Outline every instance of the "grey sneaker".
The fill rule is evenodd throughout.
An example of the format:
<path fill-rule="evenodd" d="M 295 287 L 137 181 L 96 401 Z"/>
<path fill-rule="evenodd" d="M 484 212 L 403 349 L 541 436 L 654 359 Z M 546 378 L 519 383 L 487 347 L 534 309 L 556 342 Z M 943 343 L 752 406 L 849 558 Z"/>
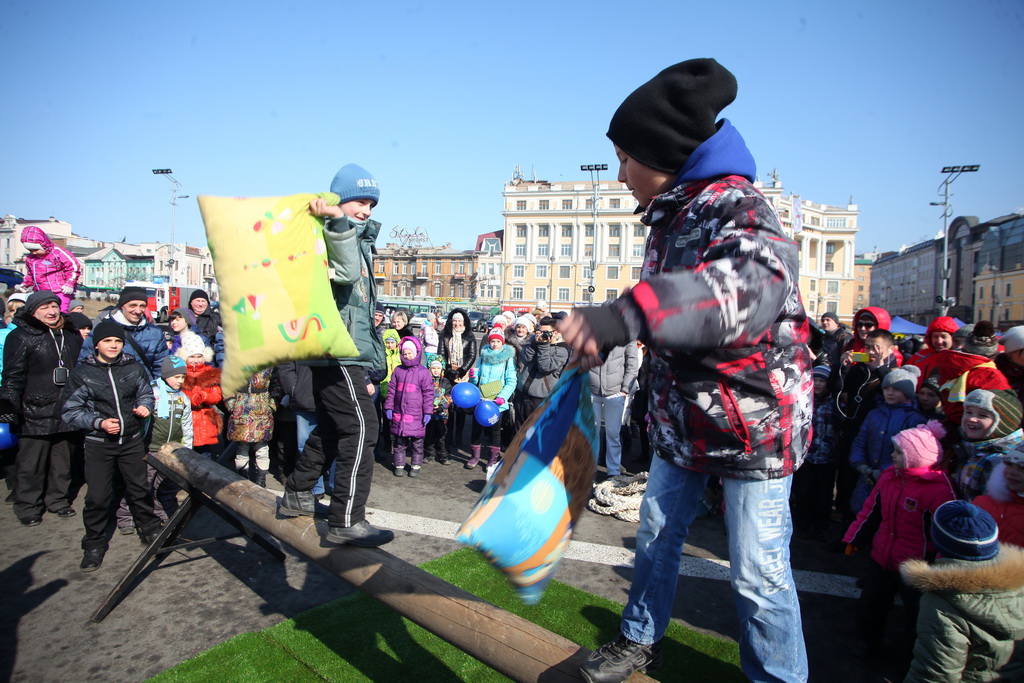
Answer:
<path fill-rule="evenodd" d="M 281 499 L 279 510 L 280 514 L 287 517 L 308 516 L 313 516 L 315 511 L 315 497 L 311 491 L 298 491 L 290 489 L 286 485 L 283 497 Z"/>
<path fill-rule="evenodd" d="M 415 466 L 415 465 L 410 468 L 409 477 L 418 477 L 420 474 L 421 466 Z"/>
<path fill-rule="evenodd" d="M 393 540 L 394 534 L 391 530 L 381 529 L 375 527 L 364 520 L 350 527 L 329 527 L 326 537 L 328 541 L 338 544 L 348 544 L 363 547 L 377 547 L 385 544 Z"/>
<path fill-rule="evenodd" d="M 661 642 L 650 645 L 639 644 L 621 635 L 616 640 L 602 646 L 591 654 L 580 670 L 583 677 L 589 683 L 619 683 L 627 680 L 636 670 L 644 673 L 662 668 L 663 660 Z"/>

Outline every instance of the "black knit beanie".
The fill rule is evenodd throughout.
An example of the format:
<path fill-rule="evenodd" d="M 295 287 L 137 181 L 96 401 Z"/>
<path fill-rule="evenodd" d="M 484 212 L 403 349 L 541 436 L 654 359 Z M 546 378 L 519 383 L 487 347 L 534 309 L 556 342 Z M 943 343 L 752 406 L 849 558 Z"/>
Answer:
<path fill-rule="evenodd" d="M 735 76 L 712 58 L 688 60 L 667 68 L 629 95 L 617 109 L 610 122 L 607 137 L 620 149 L 634 159 L 651 168 L 668 173 L 677 173 L 692 153 L 705 141 L 717 132 L 718 113 L 736 98 L 737 82 Z"/>
<path fill-rule="evenodd" d="M 197 299 L 204 299 L 209 301 L 209 295 L 204 290 L 200 289 L 195 289 L 191 294 L 189 298 L 189 305 L 193 301 Z"/>
<path fill-rule="evenodd" d="M 109 337 L 113 337 L 125 342 L 125 332 L 123 326 L 108 318 L 100 322 L 94 327 L 92 335 L 95 343 Z"/>
<path fill-rule="evenodd" d="M 38 308 L 47 303 L 55 302 L 59 304 L 60 300 L 54 292 L 46 290 L 40 290 L 34 292 L 28 296 L 24 307 L 25 311 L 25 315 L 33 315 Z"/>
<path fill-rule="evenodd" d="M 129 286 L 123 289 L 119 296 L 117 306 L 119 308 L 132 301 L 140 301 L 147 302 L 148 298 L 146 290 L 143 287 Z"/>

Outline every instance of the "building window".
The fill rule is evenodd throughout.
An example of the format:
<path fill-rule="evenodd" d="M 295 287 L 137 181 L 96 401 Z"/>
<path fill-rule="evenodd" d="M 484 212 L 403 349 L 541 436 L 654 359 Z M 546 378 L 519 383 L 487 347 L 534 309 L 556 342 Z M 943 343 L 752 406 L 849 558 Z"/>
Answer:
<path fill-rule="evenodd" d="M 517 244 L 515 247 L 515 257 L 526 257 L 526 244 Z"/>
<path fill-rule="evenodd" d="M 455 288 L 454 284 L 450 284 L 452 285 L 449 285 L 449 297 L 451 298 L 455 298 Z"/>
<path fill-rule="evenodd" d="M 607 266 L 607 278 L 610 280 L 617 280 L 619 277 L 619 266 Z"/>
<path fill-rule="evenodd" d="M 434 297 L 436 298 L 441 296 L 441 284 L 436 282 L 435 282 L 433 286 Z"/>
<path fill-rule="evenodd" d="M 1013 283 L 1006 283 L 1006 290 L 1005 294 L 1007 297 L 1011 296 L 1011 284 Z"/>
<path fill-rule="evenodd" d="M 407 260 L 402 263 L 402 274 L 409 274 L 410 270 L 410 264 Z"/>
<path fill-rule="evenodd" d="M 516 203 L 516 210 L 522 211 L 527 209 L 527 202 L 524 200 L 518 200 Z"/>
<path fill-rule="evenodd" d="M 560 287 L 557 291 L 557 297 L 559 301 L 565 302 L 569 301 L 570 289 L 566 287 Z"/>
<path fill-rule="evenodd" d="M 562 244 L 560 248 L 560 255 L 563 257 L 572 257 L 572 246 L 571 242 L 566 244 Z"/>
<path fill-rule="evenodd" d="M 634 237 L 646 237 L 646 232 L 645 228 L 642 224 L 634 225 Z"/>
<path fill-rule="evenodd" d="M 538 301 L 542 301 L 546 300 L 547 296 L 547 289 L 544 287 L 535 287 L 534 298 Z"/>
<path fill-rule="evenodd" d="M 631 267 L 631 279 L 635 281 L 639 281 L 641 277 L 642 273 L 642 268 L 638 266 Z"/>
<path fill-rule="evenodd" d="M 573 226 L 570 224 L 563 224 L 561 227 L 561 236 L 564 238 L 572 238 L 572 232 Z"/>
<path fill-rule="evenodd" d="M 541 211 L 545 211 L 549 210 L 550 206 L 550 204 L 549 200 L 539 200 L 539 208 Z"/>
<path fill-rule="evenodd" d="M 400 268 L 399 264 L 397 261 L 393 262 L 393 274 L 397 276 L 400 272 Z"/>
<path fill-rule="evenodd" d="M 546 278 L 548 277 L 548 265 L 535 265 L 535 277 L 539 279 Z"/>
<path fill-rule="evenodd" d="M 563 210 L 570 210 L 573 208 L 572 205 L 572 200 L 570 199 L 563 199 L 561 205 Z"/>
<path fill-rule="evenodd" d="M 858 285 L 858 291 L 864 291 L 864 285 Z"/>
<path fill-rule="evenodd" d="M 609 237 L 620 237 L 621 232 L 621 228 L 619 224 L 612 224 L 609 228 Z"/>
<path fill-rule="evenodd" d="M 519 286 L 514 286 L 511 290 L 511 300 L 522 300 L 524 292 L 523 287 Z"/>
<path fill-rule="evenodd" d="M 835 252 L 835 242 L 827 242 L 825 246 L 825 251 L 827 255 L 833 255 Z"/>
<path fill-rule="evenodd" d="M 833 228 L 842 228 L 847 227 L 847 218 L 827 218 L 825 224 L 826 227 Z"/>
<path fill-rule="evenodd" d="M 608 201 L 610 201 L 610 208 L 613 209 L 617 209 L 621 208 L 620 205 L 620 199 L 616 198 L 612 198 Z"/>
<path fill-rule="evenodd" d="M 838 313 L 838 303 L 840 302 L 834 301 L 826 301 L 826 311 L 834 313 Z"/>
<path fill-rule="evenodd" d="M 539 236 L 544 238 L 549 237 L 549 226 L 545 224 L 539 226 Z"/>
<path fill-rule="evenodd" d="M 585 208 L 588 209 L 593 209 L 594 203 L 594 202 L 593 198 L 588 198 L 587 200 L 586 198 Z"/>
<path fill-rule="evenodd" d="M 585 289 L 581 293 L 580 298 L 582 302 L 588 303 L 592 302 L 593 298 L 592 293 Z"/>
<path fill-rule="evenodd" d="M 516 225 L 516 238 L 525 238 L 527 229 L 525 225 Z"/>
<path fill-rule="evenodd" d="M 991 284 L 991 298 L 995 300 L 996 294 L 996 287 L 994 283 L 992 286 Z"/>
<path fill-rule="evenodd" d="M 825 266 L 825 271 L 828 272 L 834 272 L 834 263 L 831 261 L 826 261 Z"/>
<path fill-rule="evenodd" d="M 537 252 L 539 257 L 545 257 L 549 256 L 549 244 L 539 244 Z"/>
<path fill-rule="evenodd" d="M 620 259 L 620 245 L 609 245 L 608 256 L 611 259 Z"/>
<path fill-rule="evenodd" d="M 394 296 L 398 296 L 399 291 L 399 287 L 397 283 L 393 283 L 392 286 L 392 295 Z"/>
<path fill-rule="evenodd" d="M 518 279 L 519 278 L 525 278 L 525 265 L 513 265 L 513 277 Z"/>
<path fill-rule="evenodd" d="M 571 266 L 559 266 L 559 272 L 558 277 L 561 279 L 567 279 L 571 277 Z"/>
<path fill-rule="evenodd" d="M 585 227 L 585 233 L 584 233 L 586 237 L 593 237 L 594 235 L 594 226 L 591 224 L 586 224 Z"/>
<path fill-rule="evenodd" d="M 605 301 L 615 301 L 618 297 L 618 289 L 605 289 Z"/>
<path fill-rule="evenodd" d="M 860 282 L 862 282 L 864 281 L 864 277 L 865 276 L 861 275 L 856 279 Z"/>
<path fill-rule="evenodd" d="M 590 265 L 583 266 L 582 275 L 583 279 L 588 280 L 592 278 L 592 269 Z"/>
<path fill-rule="evenodd" d="M 633 245 L 632 254 L 633 257 L 643 257 L 644 249 L 644 245 L 639 243 Z"/>
<path fill-rule="evenodd" d="M 816 291 L 816 284 L 817 284 L 816 280 L 810 280 L 809 283 L 809 290 L 812 292 Z"/>
<path fill-rule="evenodd" d="M 588 244 L 584 246 L 584 258 L 593 258 L 593 244 Z"/>
<path fill-rule="evenodd" d="M 839 294 L 839 281 L 831 281 L 827 281 L 827 294 Z"/>

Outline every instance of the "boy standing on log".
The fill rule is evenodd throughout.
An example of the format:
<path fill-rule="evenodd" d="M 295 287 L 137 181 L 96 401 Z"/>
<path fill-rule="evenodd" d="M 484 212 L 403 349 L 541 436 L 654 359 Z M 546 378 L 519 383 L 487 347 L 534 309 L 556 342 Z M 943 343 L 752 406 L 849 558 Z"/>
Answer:
<path fill-rule="evenodd" d="M 641 512 L 633 580 L 618 639 L 599 648 L 580 670 L 589 682 L 625 681 L 634 671 L 654 670 L 662 663 L 661 642 L 670 619 L 683 546 L 709 476 L 722 477 L 729 542 L 730 572 L 739 621 L 743 673 L 755 681 L 805 681 L 808 675 L 800 613 L 788 555 L 792 528 L 788 503 L 792 474 L 802 460 L 808 445 L 812 389 L 808 323 L 798 292 L 798 246 L 784 232 L 774 208 L 754 186 L 755 162 L 736 129 L 717 114 L 737 96 L 736 78 L 713 59 L 692 59 L 667 68 L 627 97 L 613 116 L 608 132 L 620 164 L 618 180 L 625 183 L 644 211 L 640 221 L 651 227 L 640 283 L 607 306 L 577 309 L 559 326 L 567 343 L 579 352 L 585 368 L 599 364 L 598 354 L 638 338 L 651 350 L 650 393 L 651 439 L 656 451 Z"/>

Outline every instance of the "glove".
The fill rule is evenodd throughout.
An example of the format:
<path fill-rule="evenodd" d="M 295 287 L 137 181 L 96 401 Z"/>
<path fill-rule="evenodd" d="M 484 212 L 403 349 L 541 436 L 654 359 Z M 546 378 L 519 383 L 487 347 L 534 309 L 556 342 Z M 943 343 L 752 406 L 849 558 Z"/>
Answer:
<path fill-rule="evenodd" d="M 75 294 L 75 288 L 68 285 L 63 285 L 61 289 L 62 293 L 69 296 Z"/>
<path fill-rule="evenodd" d="M 391 409 L 385 411 L 385 413 L 386 417 L 389 421 L 393 419 L 393 410 L 389 410 Z"/>
<path fill-rule="evenodd" d="M 471 379 L 475 378 L 475 368 L 471 368 L 469 371 L 468 376 Z"/>
<path fill-rule="evenodd" d="M 431 415 L 427 414 L 426 413 L 423 417 L 423 425 L 426 426 L 431 420 Z"/>
<path fill-rule="evenodd" d="M 494 403 L 499 406 L 503 405 L 505 403 L 505 399 L 499 397 L 494 399 Z"/>

